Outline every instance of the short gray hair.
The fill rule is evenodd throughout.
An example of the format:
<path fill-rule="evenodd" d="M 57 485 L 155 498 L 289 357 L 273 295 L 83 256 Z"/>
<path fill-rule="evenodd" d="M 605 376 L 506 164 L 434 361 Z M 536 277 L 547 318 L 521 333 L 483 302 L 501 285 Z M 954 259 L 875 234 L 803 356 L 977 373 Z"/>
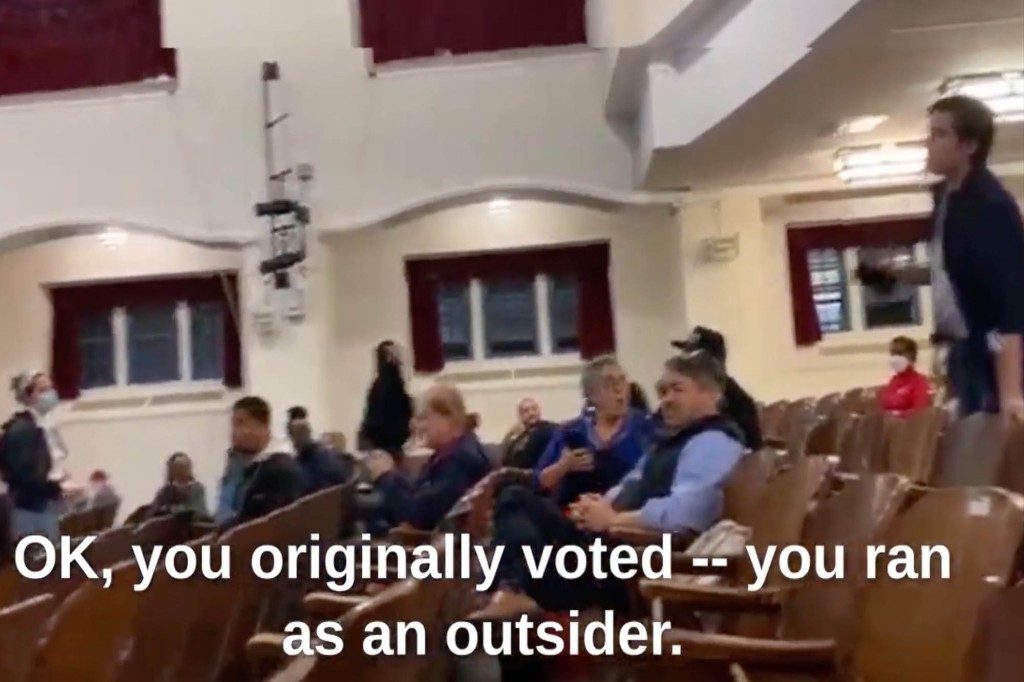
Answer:
<path fill-rule="evenodd" d="M 597 387 L 602 372 L 607 368 L 621 366 L 617 358 L 611 355 L 602 355 L 591 360 L 584 366 L 581 377 L 581 386 L 585 398 L 589 398 Z"/>
<path fill-rule="evenodd" d="M 668 359 L 664 365 L 667 370 L 691 379 L 702 387 L 723 392 L 728 381 L 728 377 L 721 362 L 707 351 L 700 350 L 675 356 Z"/>

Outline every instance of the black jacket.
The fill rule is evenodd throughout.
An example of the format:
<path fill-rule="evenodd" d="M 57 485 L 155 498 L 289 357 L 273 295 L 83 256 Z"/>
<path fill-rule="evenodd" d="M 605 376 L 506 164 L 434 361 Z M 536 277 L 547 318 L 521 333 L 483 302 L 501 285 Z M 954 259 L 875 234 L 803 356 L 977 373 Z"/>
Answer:
<path fill-rule="evenodd" d="M 763 440 L 756 403 L 751 397 L 732 377 L 728 377 L 724 392 L 722 414 L 727 417 L 738 426 L 742 434 L 744 444 L 751 450 L 759 450 L 763 445 Z"/>
<path fill-rule="evenodd" d="M 351 477 L 354 468 L 351 459 L 346 458 L 323 445 L 319 443 L 313 442 L 305 446 L 298 451 L 295 459 L 305 478 L 305 494 L 311 494 L 343 483 Z"/>
<path fill-rule="evenodd" d="M 36 512 L 44 511 L 52 500 L 61 498 L 60 483 L 48 480 L 52 469 L 52 459 L 44 429 L 39 425 L 29 412 L 19 412 L 3 425 L 0 435 L 0 476 L 6 481 L 13 508 Z"/>
<path fill-rule="evenodd" d="M 502 466 L 523 469 L 534 469 L 548 445 L 557 427 L 554 423 L 546 421 L 540 421 L 529 429 L 519 434 L 508 442 L 502 455 Z"/>
<path fill-rule="evenodd" d="M 239 511 L 235 522 L 240 523 L 259 518 L 288 505 L 302 497 L 305 487 L 305 479 L 302 472 L 290 454 L 282 453 L 275 453 L 259 461 L 248 463 L 243 472 L 242 479 L 236 494 L 236 507 Z"/>
<path fill-rule="evenodd" d="M 398 455 L 410 436 L 410 424 L 413 414 L 413 403 L 407 392 L 398 367 L 384 362 L 368 392 L 363 420 L 359 432 L 359 440 L 361 449 L 379 449 Z"/>

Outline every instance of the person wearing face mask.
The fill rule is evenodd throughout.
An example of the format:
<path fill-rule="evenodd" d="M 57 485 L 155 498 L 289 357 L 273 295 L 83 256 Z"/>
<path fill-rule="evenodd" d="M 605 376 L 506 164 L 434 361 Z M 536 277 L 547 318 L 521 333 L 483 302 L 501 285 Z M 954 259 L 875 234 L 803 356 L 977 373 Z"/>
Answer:
<path fill-rule="evenodd" d="M 915 341 L 907 337 L 902 336 L 894 338 L 890 345 L 890 364 L 893 374 L 888 384 L 878 395 L 883 411 L 902 416 L 931 405 L 930 385 L 927 377 L 917 371 L 915 366 L 918 353 L 918 347 Z"/>
<path fill-rule="evenodd" d="M 205 489 L 202 483 L 195 479 L 191 460 L 186 453 L 179 452 L 172 455 L 167 461 L 165 483 L 157 493 L 151 506 L 153 516 L 167 514 L 188 513 L 198 520 L 209 518 Z"/>
<path fill-rule="evenodd" d="M 16 402 L 24 408 L 17 412 L 4 424 L 0 433 L 0 475 L 6 482 L 12 507 L 12 535 L 17 539 L 30 535 L 42 535 L 54 541 L 59 537 L 58 513 L 63 493 L 62 482 L 66 480 L 58 464 L 66 455 L 59 437 L 49 424 L 47 417 L 60 401 L 48 376 L 41 372 L 23 372 L 12 379 L 11 386 Z"/>

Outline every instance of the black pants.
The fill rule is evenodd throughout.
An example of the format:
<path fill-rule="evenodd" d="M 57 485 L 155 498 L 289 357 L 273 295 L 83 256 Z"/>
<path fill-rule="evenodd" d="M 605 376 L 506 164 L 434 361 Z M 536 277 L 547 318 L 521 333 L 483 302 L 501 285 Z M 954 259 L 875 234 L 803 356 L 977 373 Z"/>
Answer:
<path fill-rule="evenodd" d="M 565 611 L 595 607 L 620 611 L 628 608 L 629 600 L 625 581 L 610 576 L 603 580 L 597 579 L 589 569 L 578 579 L 568 579 L 559 575 L 555 568 L 555 553 L 561 547 L 572 545 L 587 548 L 601 536 L 579 530 L 553 501 L 524 486 L 514 485 L 506 488 L 497 496 L 494 512 L 494 544 L 505 548 L 497 576 L 497 586 L 521 590 L 547 611 Z M 545 546 L 553 546 L 553 551 L 543 576 L 535 578 L 530 575 L 523 548 L 530 547 L 538 559 Z"/>

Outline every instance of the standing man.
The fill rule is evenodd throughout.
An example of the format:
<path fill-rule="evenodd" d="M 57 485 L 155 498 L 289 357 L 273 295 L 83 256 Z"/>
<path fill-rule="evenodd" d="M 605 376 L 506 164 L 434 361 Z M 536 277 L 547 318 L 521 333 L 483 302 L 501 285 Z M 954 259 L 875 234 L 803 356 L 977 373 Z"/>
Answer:
<path fill-rule="evenodd" d="M 861 266 L 863 283 L 888 289 L 897 281 L 915 285 L 932 284 L 937 337 L 949 344 L 948 379 L 962 416 L 983 412 L 1001 414 L 1008 425 L 1024 422 L 1024 252 L 1024 222 L 1014 198 L 986 166 L 995 136 L 994 114 L 981 102 L 961 95 L 940 99 L 929 108 L 928 169 L 944 179 L 934 188 L 933 234 L 930 266 L 895 269 Z"/>

